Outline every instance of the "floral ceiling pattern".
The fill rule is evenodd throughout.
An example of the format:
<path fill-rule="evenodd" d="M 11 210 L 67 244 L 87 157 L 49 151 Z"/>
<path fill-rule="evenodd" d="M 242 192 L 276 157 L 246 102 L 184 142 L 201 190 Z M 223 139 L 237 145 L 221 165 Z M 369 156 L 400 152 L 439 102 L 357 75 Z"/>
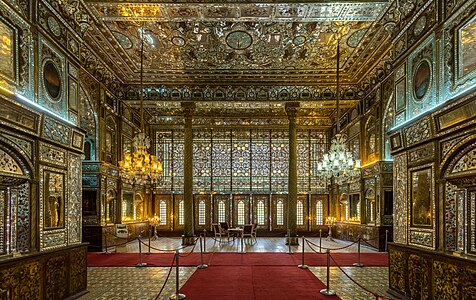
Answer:
<path fill-rule="evenodd" d="M 166 80 L 168 84 L 185 84 L 217 80 L 222 83 L 232 81 L 238 84 L 252 84 L 258 82 L 297 82 L 311 84 L 328 84 L 335 81 L 337 38 L 340 46 L 341 83 L 354 84 L 362 58 L 368 59 L 378 46 L 370 44 L 373 37 L 381 29 L 374 24 L 390 4 L 386 1 L 323 3 L 214 3 L 165 3 L 84 1 L 100 24 L 90 31 L 97 44 L 111 57 L 116 69 L 121 70 L 125 83 L 137 83 L 139 78 L 141 45 L 144 41 L 144 62 L 145 82 L 154 83 Z"/>

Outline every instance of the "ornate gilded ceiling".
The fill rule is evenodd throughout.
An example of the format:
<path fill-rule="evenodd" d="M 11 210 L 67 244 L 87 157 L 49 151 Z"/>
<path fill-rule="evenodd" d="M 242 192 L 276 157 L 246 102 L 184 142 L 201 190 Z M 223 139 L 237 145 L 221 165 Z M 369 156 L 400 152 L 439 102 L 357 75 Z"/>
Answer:
<path fill-rule="evenodd" d="M 295 83 L 316 85 L 334 82 L 336 63 L 336 38 L 340 37 L 340 63 L 342 71 L 341 83 L 351 83 L 359 81 L 353 75 L 362 63 L 361 59 L 368 47 L 364 39 L 375 34 L 374 22 L 388 6 L 389 2 L 289 3 L 142 3 L 85 1 L 99 24 L 91 33 L 93 40 L 110 58 L 126 83 L 137 83 L 140 66 L 140 46 L 144 40 L 144 66 L 146 82 L 168 84 L 210 84 L 210 81 L 231 84 Z"/>
<path fill-rule="evenodd" d="M 138 104 L 141 54 L 141 43 L 144 47 L 143 61 L 146 107 L 151 122 L 157 124 L 169 124 L 180 113 L 180 101 L 195 101 L 197 105 L 196 114 L 209 118 L 216 116 L 237 118 L 234 122 L 250 123 L 237 120 L 241 117 L 285 118 L 284 105 L 286 101 L 301 101 L 301 117 L 307 125 L 329 126 L 333 123 L 330 118 L 335 112 L 335 100 L 337 42 L 339 44 L 341 95 L 346 107 L 354 107 L 363 96 L 365 75 L 377 66 L 388 51 L 391 38 L 380 22 L 391 2 L 383 0 L 371 1 L 310 2 L 304 1 L 266 1 L 240 2 L 208 0 L 194 1 L 183 0 L 158 2 L 136 1 L 105 1 L 83 0 L 88 13 L 95 20 L 84 38 L 90 53 L 96 53 L 123 82 L 124 86 L 119 96 L 135 108 Z M 216 121 L 223 124 L 223 119 Z"/>

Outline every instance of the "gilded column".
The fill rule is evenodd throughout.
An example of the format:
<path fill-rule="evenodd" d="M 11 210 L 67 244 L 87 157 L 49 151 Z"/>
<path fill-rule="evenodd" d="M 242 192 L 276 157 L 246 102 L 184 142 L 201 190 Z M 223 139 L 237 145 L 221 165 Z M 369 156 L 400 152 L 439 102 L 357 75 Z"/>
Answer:
<path fill-rule="evenodd" d="M 297 112 L 299 108 L 299 102 L 288 102 L 285 107 L 289 122 L 289 152 L 288 197 L 288 204 L 287 225 L 290 236 L 286 242 L 292 245 L 298 245 L 297 230 L 297 191 L 297 149 L 296 126 L 296 122 Z"/>
<path fill-rule="evenodd" d="M 181 105 L 183 111 L 185 124 L 184 133 L 184 165 L 183 163 L 184 171 L 184 233 L 182 237 L 182 245 L 189 245 L 193 243 L 194 237 L 194 226 L 193 203 L 193 138 L 192 119 L 195 108 L 195 102 L 182 102 Z"/>

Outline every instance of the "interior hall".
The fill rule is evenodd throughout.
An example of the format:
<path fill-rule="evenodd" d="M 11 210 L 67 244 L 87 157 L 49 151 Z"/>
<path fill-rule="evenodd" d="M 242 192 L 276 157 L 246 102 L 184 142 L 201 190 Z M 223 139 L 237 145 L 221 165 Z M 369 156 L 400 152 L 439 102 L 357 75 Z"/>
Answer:
<path fill-rule="evenodd" d="M 276 300 L 313 299 L 476 299 L 476 0 L 163 0 L 0 0 L 0 299 L 146 299 L 272 299 Z"/>

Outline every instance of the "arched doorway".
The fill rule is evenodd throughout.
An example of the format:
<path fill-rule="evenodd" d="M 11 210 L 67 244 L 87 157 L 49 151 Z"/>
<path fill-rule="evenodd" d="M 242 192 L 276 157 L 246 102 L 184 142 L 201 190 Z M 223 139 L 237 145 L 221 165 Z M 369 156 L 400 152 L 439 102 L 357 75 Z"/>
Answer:
<path fill-rule="evenodd" d="M 30 235 L 30 213 L 31 209 L 30 202 L 32 167 L 31 163 L 7 140 L 0 138 L 0 255 L 6 255 L 18 252 L 28 252 L 31 246 Z"/>

